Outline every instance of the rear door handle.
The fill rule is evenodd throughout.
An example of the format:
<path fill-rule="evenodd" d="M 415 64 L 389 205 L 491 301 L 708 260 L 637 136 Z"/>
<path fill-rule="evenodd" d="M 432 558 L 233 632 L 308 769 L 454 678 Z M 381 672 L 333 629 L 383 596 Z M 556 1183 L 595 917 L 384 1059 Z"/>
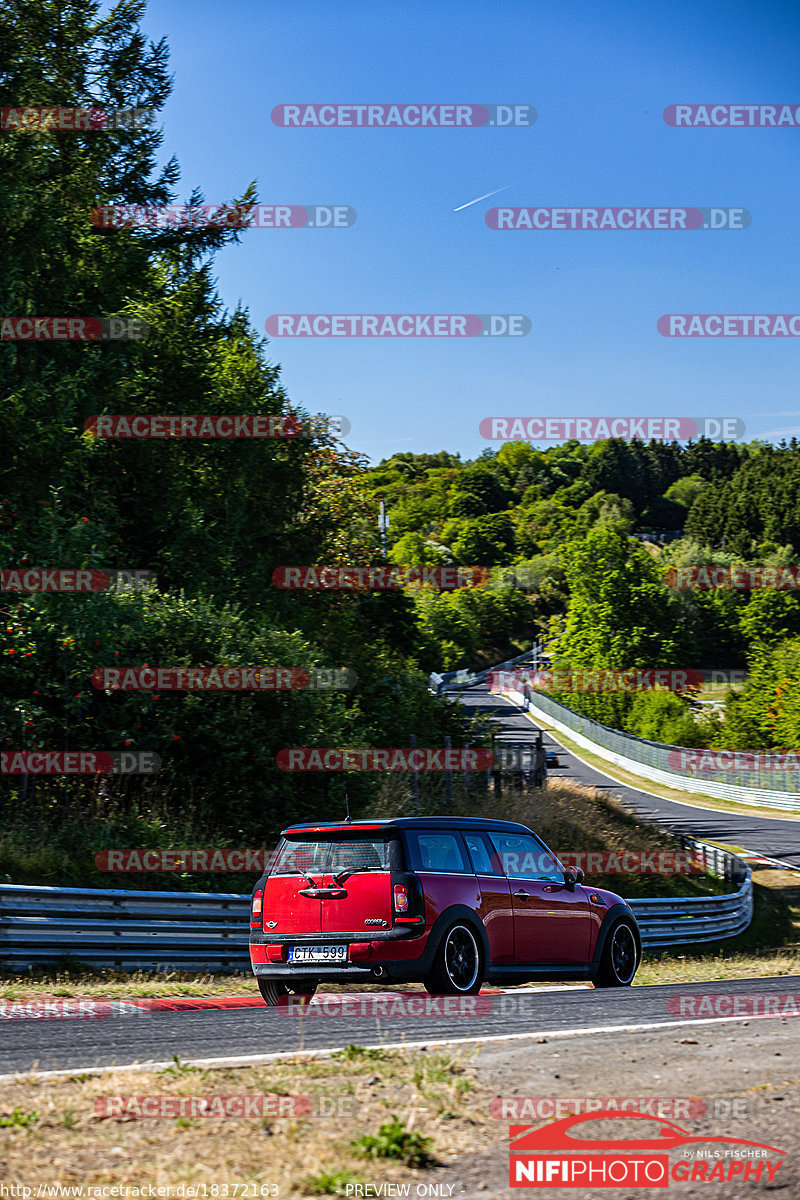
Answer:
<path fill-rule="evenodd" d="M 514 893 L 514 897 L 519 898 L 529 898 L 531 893 L 528 893 L 524 890 L 519 890 Z"/>

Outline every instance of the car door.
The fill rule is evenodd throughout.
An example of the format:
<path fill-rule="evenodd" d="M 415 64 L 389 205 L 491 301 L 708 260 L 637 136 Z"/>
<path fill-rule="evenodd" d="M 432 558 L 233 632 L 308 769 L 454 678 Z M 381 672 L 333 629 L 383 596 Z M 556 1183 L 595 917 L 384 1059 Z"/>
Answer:
<path fill-rule="evenodd" d="M 517 964 L 578 964 L 588 961 L 591 929 L 591 912 L 586 894 L 580 884 L 571 889 L 566 886 L 563 872 L 545 845 L 532 835 L 492 831 L 490 835 L 509 883 L 514 915 L 514 959 Z"/>
<path fill-rule="evenodd" d="M 490 958 L 492 963 L 514 963 L 514 926 L 513 909 L 509 882 L 503 873 L 499 858 L 485 834 L 474 830 L 461 830 L 480 889 L 480 905 L 477 911 L 486 930 L 489 943 Z"/>

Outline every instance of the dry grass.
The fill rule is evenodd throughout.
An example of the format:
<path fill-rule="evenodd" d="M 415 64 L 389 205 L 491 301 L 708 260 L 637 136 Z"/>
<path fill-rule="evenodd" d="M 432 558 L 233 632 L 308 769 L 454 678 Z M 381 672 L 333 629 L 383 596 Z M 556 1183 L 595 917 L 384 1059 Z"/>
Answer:
<path fill-rule="evenodd" d="M 449 1165 L 496 1134 L 496 1124 L 488 1115 L 489 1093 L 478 1087 L 468 1051 L 446 1056 L 432 1047 L 426 1052 L 352 1052 L 326 1059 L 285 1061 L 267 1066 L 208 1070 L 189 1068 L 156 1072 L 117 1071 L 101 1076 L 80 1076 L 42 1081 L 27 1077 L 4 1087 L 0 1115 L 39 1113 L 30 1124 L 0 1127 L 0 1161 L 4 1161 L 3 1182 L 29 1185 L 58 1180 L 62 1185 L 147 1184 L 173 1187 L 182 1184 L 214 1184 L 245 1184 L 278 1185 L 281 1195 L 313 1195 L 305 1180 L 326 1173 L 335 1179 L 374 1177 L 376 1164 L 368 1162 L 352 1143 L 397 1116 L 406 1128 L 432 1140 L 429 1150 L 440 1164 Z M 94 1099 L 105 1096 L 192 1096 L 275 1094 L 308 1097 L 328 1115 L 233 1118 L 173 1118 L 97 1117 Z M 383 1182 L 414 1182 L 431 1176 L 398 1160 L 382 1159 L 377 1170 Z"/>
<path fill-rule="evenodd" d="M 16 976 L 0 979 L 0 1000 L 23 1000 L 39 998 L 94 998 L 113 999 L 197 997 L 258 997 L 258 991 L 252 972 L 212 975 L 208 974 L 125 972 L 106 970 L 69 972 L 41 969 L 31 976 Z M 320 992 L 346 992 L 355 985 L 329 983 L 320 985 Z M 355 988 L 359 991 L 386 991 L 386 985 L 359 981 Z M 402 984 L 402 990 L 421 990 L 423 984 Z"/>
<path fill-rule="evenodd" d="M 564 779 L 550 778 L 544 789 L 518 789 L 504 783 L 501 795 L 476 793 L 469 797 L 456 795 L 448 815 L 462 815 L 516 821 L 529 826 L 557 853 L 576 851 L 651 852 L 675 850 L 679 845 L 669 833 L 627 811 L 620 802 L 599 789 Z M 730 890 L 723 882 L 707 876 L 612 875 L 592 874 L 586 881 L 629 898 L 656 896 L 720 893 Z M 375 818 L 411 814 L 406 788 L 391 781 L 380 800 L 368 815 Z M 443 810 L 439 804 L 434 810 L 439 815 Z"/>
<path fill-rule="evenodd" d="M 793 947 L 786 947 L 778 951 L 765 951 L 759 954 L 734 951 L 703 956 L 699 954 L 670 952 L 658 958 L 645 958 L 636 974 L 635 986 L 682 983 L 695 983 L 717 980 L 730 980 L 777 976 L 800 976 L 800 944 Z"/>
<path fill-rule="evenodd" d="M 214 975 L 182 972 L 163 973 L 137 972 L 127 973 L 115 970 L 77 971 L 72 972 L 42 969 L 29 976 L 13 976 L 0 979 L 0 999 L 22 1000 L 41 996 L 67 998 L 77 997 L 119 999 L 167 997 L 226 997 L 258 994 L 252 972 Z"/>

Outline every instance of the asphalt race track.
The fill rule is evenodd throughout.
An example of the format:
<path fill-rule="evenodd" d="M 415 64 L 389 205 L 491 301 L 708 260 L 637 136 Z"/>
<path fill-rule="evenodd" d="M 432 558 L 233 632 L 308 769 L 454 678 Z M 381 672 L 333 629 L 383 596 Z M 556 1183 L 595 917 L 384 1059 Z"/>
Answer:
<path fill-rule="evenodd" d="M 567 777 L 581 783 L 625 795 L 644 816 L 655 818 L 666 828 L 695 838 L 732 844 L 800 867 L 800 820 L 766 817 L 755 808 L 749 813 L 735 813 L 667 800 L 611 779 L 562 748 L 554 733 L 544 733 L 545 748 L 555 750 L 562 766 L 549 771 L 549 778 Z M 538 726 L 512 702 L 489 691 L 484 685 L 457 693 L 458 700 L 472 713 L 495 717 L 500 739 L 517 742 L 534 741 Z"/>
<path fill-rule="evenodd" d="M 481 993 L 479 1007 L 493 1010 L 475 1015 L 374 1015 L 375 993 L 327 993 L 329 1001 L 349 1000 L 349 1006 L 365 1006 L 368 1015 L 325 1015 L 325 1005 L 316 1000 L 306 1015 L 290 1015 L 264 1007 L 223 1011 L 160 1013 L 143 1016 L 113 1016 L 102 1019 L 8 1019 L 3 1021 L 0 1076 L 31 1070 L 79 1071 L 148 1062 L 168 1066 L 174 1054 L 189 1062 L 236 1058 L 248 1061 L 269 1055 L 337 1049 L 352 1043 L 369 1046 L 423 1044 L 429 1047 L 447 1042 L 493 1040 L 526 1041 L 530 1039 L 610 1035 L 668 1027 L 706 1029 L 714 1036 L 723 1036 L 728 1023 L 741 1023 L 743 1016 L 718 1017 L 682 1015 L 676 996 L 695 996 L 697 1009 L 684 1001 L 683 1013 L 712 1011 L 710 1002 L 700 1007 L 700 996 L 776 997 L 800 993 L 800 976 L 609 990 L 570 986 L 556 990 L 515 989 Z M 785 1020 L 781 1027 L 791 1039 L 800 1031 L 800 1024 L 777 1015 L 747 1015 L 754 1026 Z M 764 1010 L 761 1001 L 753 1011 Z"/>
<path fill-rule="evenodd" d="M 176 1012 L 113 1012 L 96 1019 L 3 1019 L 0 1052 L 0 1077 L 30 1070 L 73 1072 L 135 1064 L 169 1065 L 173 1055 L 190 1062 L 241 1060 L 239 1065 L 277 1055 L 323 1052 L 353 1043 L 364 1045 L 435 1045 L 450 1042 L 522 1043 L 543 1038 L 617 1037 L 637 1031 L 706 1026 L 711 1037 L 723 1037 L 728 1022 L 741 1023 L 742 1016 L 701 1015 L 710 1010 L 676 1006 L 676 996 L 774 996 L 800 992 L 800 976 L 705 983 L 596 990 L 586 985 L 483 991 L 476 1010 L 459 1015 L 437 1010 L 424 993 L 416 992 L 414 1010 L 394 1014 L 380 1008 L 380 995 L 397 996 L 399 992 L 327 994 L 326 1004 L 318 997 L 304 1016 L 258 1007 L 194 1011 L 188 1006 Z M 670 828 L 692 836 L 729 842 L 800 866 L 800 821 L 728 813 L 665 800 L 612 781 L 570 754 L 548 732 L 544 744 L 557 751 L 562 767 L 550 773 L 625 794 L 642 812 Z M 534 740 L 537 726 L 512 703 L 479 687 L 458 695 L 468 709 L 495 717 L 501 738 L 516 741 Z M 763 1013 L 763 1005 L 748 1018 L 758 1025 L 765 1021 L 792 1039 L 799 1028 L 791 1020 Z M 331 1006 L 347 1000 L 346 1012 L 330 1012 Z"/>

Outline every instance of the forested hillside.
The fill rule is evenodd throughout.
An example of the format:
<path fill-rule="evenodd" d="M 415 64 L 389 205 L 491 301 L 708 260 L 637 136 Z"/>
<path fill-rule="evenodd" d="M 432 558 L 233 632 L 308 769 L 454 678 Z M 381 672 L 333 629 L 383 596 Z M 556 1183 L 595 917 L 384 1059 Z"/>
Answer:
<path fill-rule="evenodd" d="M 749 684 L 728 699 L 724 721 L 693 718 L 685 697 L 663 692 L 633 695 L 562 695 L 560 699 L 602 721 L 652 739 L 693 746 L 767 747 L 796 745 L 800 732 L 795 697 L 800 694 L 800 603 L 795 590 L 673 589 L 664 580 L 670 567 L 707 564 L 796 566 L 800 561 L 800 445 L 794 440 L 788 445 L 714 443 L 706 440 L 687 445 L 610 440 L 587 446 L 574 441 L 546 450 L 513 441 L 468 463 L 444 452 L 437 455 L 397 454 L 368 472 L 372 494 L 386 498 L 389 514 L 389 553 L 394 562 L 415 565 L 442 563 L 516 568 L 524 587 L 504 587 L 500 570 L 491 584 L 444 594 L 422 591 L 414 596 L 427 667 L 438 669 L 489 665 L 542 638 L 548 642 L 554 663 L 565 668 L 695 667 L 749 671 Z"/>

